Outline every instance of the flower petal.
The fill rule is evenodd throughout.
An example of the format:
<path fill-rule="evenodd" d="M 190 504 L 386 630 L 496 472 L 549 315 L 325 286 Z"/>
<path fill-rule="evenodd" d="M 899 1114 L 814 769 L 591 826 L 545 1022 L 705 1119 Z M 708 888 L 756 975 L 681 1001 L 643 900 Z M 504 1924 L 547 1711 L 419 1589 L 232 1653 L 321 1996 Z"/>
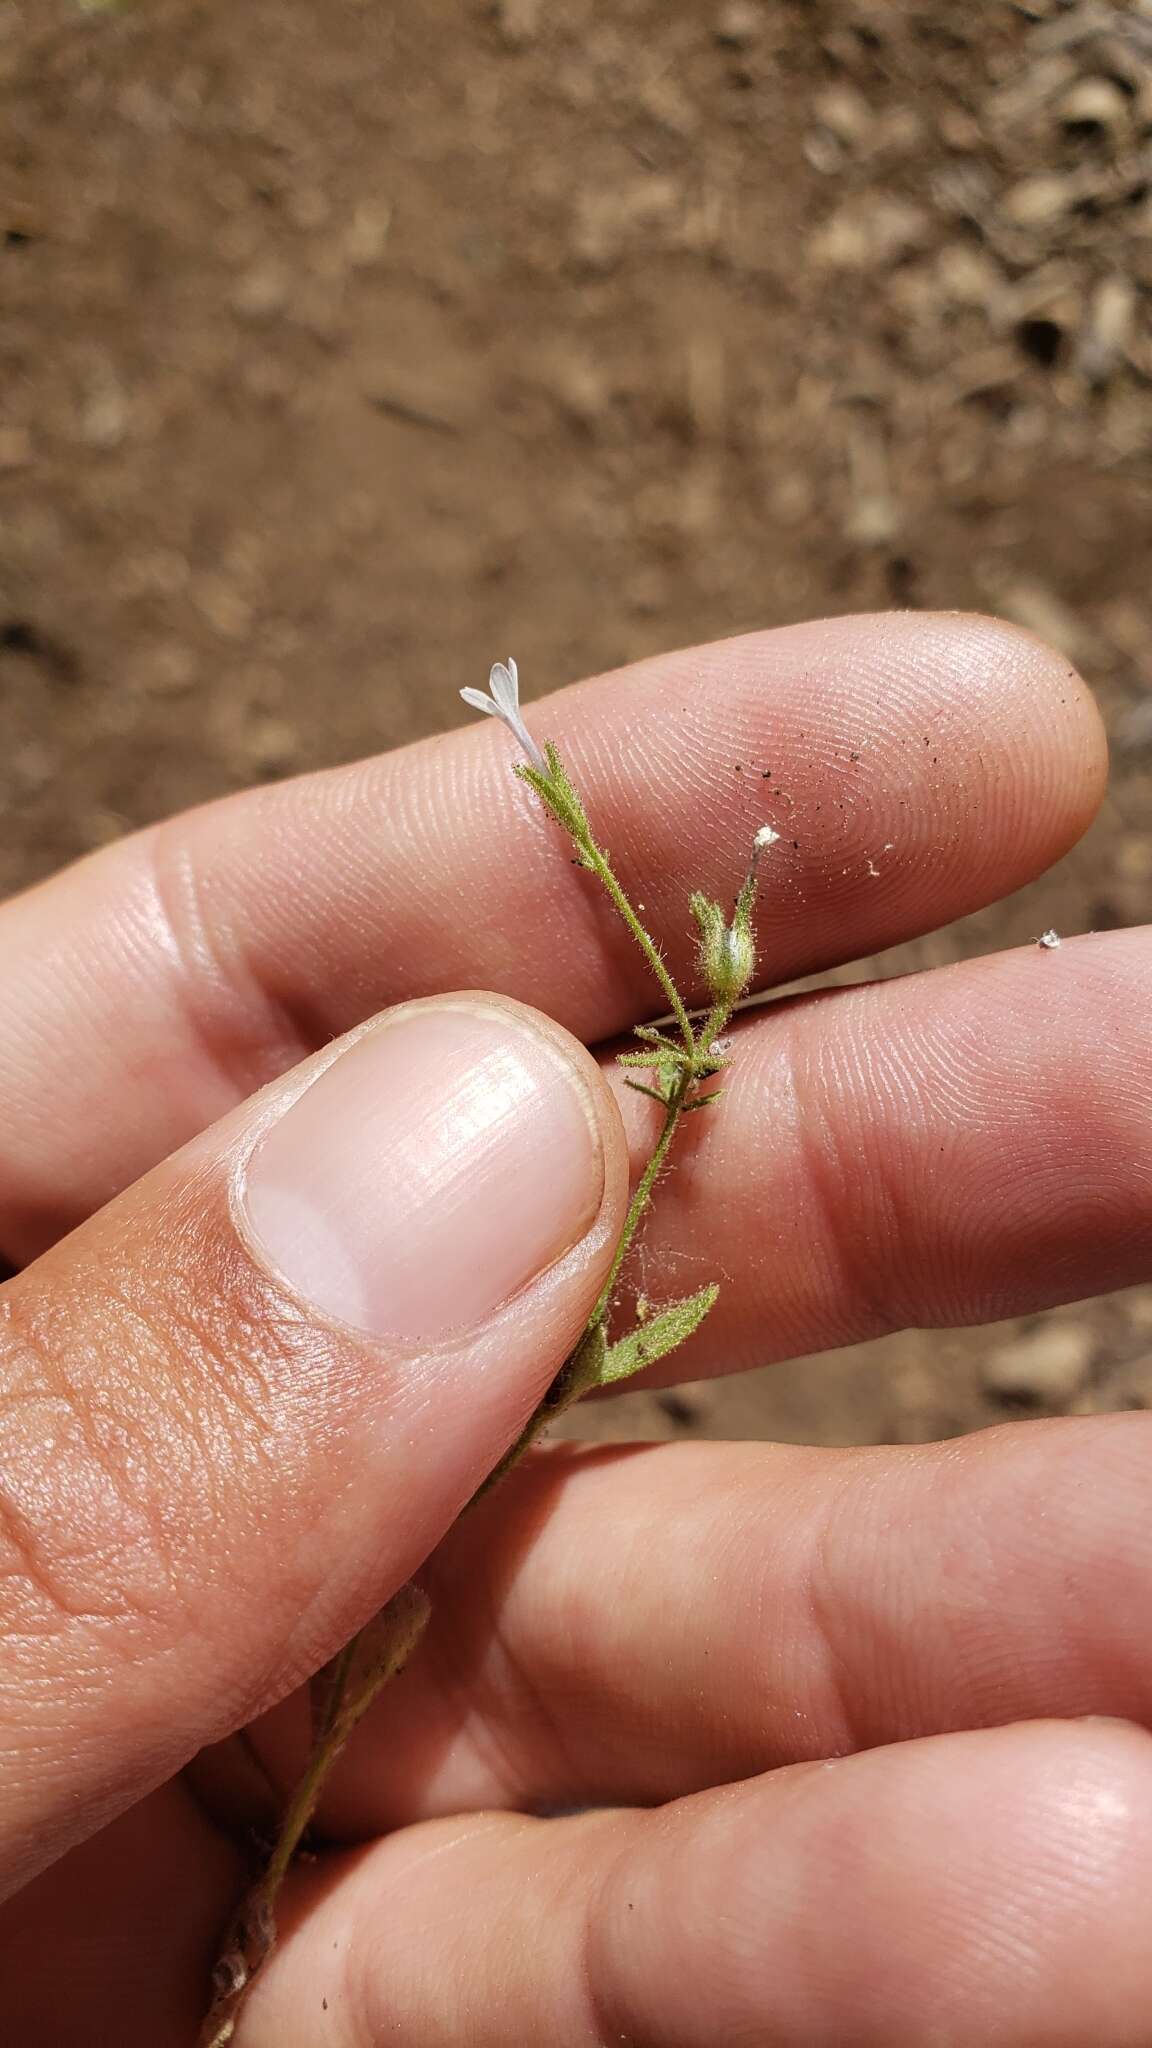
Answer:
<path fill-rule="evenodd" d="M 491 696 L 473 688 L 463 688 L 459 693 L 464 701 L 474 708 L 500 719 L 518 742 L 532 767 L 542 774 L 549 773 L 546 757 L 528 732 L 519 710 L 517 665 L 511 658 L 508 664 L 495 663 L 490 672 Z"/>
<path fill-rule="evenodd" d="M 548 774 L 548 765 L 545 757 L 527 729 L 518 709 L 505 716 L 504 722 L 517 739 L 530 764 L 541 774 Z"/>
<path fill-rule="evenodd" d="M 489 679 L 489 687 L 492 695 L 504 715 L 514 715 L 518 709 L 518 677 L 514 675 L 504 663 L 498 662 L 492 666 Z"/>

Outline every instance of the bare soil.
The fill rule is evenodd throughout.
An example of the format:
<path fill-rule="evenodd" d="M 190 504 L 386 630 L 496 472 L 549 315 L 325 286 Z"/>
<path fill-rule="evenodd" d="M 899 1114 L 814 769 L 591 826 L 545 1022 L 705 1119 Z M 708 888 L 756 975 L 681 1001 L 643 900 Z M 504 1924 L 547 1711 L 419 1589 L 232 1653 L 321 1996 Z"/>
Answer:
<path fill-rule="evenodd" d="M 212 794 L 398 743 L 454 719 L 454 687 L 510 645 L 540 689 L 663 648 L 813 614 L 887 606 L 981 607 L 1018 619 L 1059 643 L 1096 683 L 1116 744 L 1108 813 L 1079 850 L 1033 890 L 878 963 L 886 974 L 1060 931 L 1142 922 L 1152 886 L 1152 318 L 1152 5 L 992 0 L 499 0 L 123 0 L 0 0 L 0 795 L 6 815 L 0 886 L 13 890 L 120 832 Z M 614 1433 L 771 1435 L 825 1442 L 918 1440 L 1018 1412 L 1152 1404 L 1152 1288 L 1058 1313 L 1014 1372 L 1001 1350 L 1019 1331 L 918 1334 L 680 1394 L 631 1396 L 583 1425 Z"/>

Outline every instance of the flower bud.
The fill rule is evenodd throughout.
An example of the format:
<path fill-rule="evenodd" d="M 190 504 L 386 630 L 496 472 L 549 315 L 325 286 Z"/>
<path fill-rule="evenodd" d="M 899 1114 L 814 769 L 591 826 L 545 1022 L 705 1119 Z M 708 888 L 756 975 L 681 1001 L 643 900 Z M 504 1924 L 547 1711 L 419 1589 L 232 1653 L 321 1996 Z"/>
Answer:
<path fill-rule="evenodd" d="M 699 965 L 701 977 L 715 1000 L 725 1002 L 736 1001 L 750 982 L 755 964 L 755 946 L 747 905 L 739 902 L 731 924 L 726 923 L 721 906 L 698 893 L 691 898 L 691 907 L 700 931 Z"/>
<path fill-rule="evenodd" d="M 711 994 L 716 995 L 742 995 L 752 977 L 752 970 L 756 965 L 756 947 L 747 925 L 730 924 L 719 945 L 719 966 L 711 978 Z"/>
<path fill-rule="evenodd" d="M 755 966 L 755 943 L 747 918 L 738 917 L 723 931 L 718 945 L 704 965 L 706 978 L 712 995 L 717 999 L 736 1000 L 750 983 Z"/>

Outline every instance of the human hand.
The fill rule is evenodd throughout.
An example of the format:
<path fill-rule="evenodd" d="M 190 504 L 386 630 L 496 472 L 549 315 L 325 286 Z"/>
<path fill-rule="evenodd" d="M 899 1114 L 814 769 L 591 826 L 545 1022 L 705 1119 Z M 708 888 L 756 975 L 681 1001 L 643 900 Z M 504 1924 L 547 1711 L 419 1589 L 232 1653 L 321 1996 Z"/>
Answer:
<path fill-rule="evenodd" d="M 0 1243 L 24 1270 L 6 1286 L 0 1398 L 0 2037 L 38 2048 L 176 2048 L 194 2038 L 212 1955 L 247 1876 L 246 1841 L 295 1777 L 306 1745 L 306 1677 L 417 1568 L 434 1601 L 429 1636 L 357 1733 L 324 1801 L 325 1853 L 292 1873 L 282 1943 L 243 2010 L 239 2048 L 584 2044 L 1140 2044 L 1152 2039 L 1152 1768 L 1148 1580 L 1148 1419 L 1132 1415 L 1009 1428 L 943 1447 L 852 1452 L 708 1444 L 538 1453 L 453 1531 L 452 1520 L 545 1389 L 596 1297 L 623 1214 L 629 1136 L 642 1157 L 650 1110 L 586 1053 L 652 1009 L 643 967 L 510 774 L 506 739 L 490 726 L 211 807 L 108 849 L 2 910 Z M 741 1021 L 724 1103 L 693 1132 L 648 1227 L 655 1266 L 726 1282 L 682 1369 L 696 1377 L 912 1324 L 992 1319 L 1148 1277 L 1147 939 L 1122 931 L 760 1012 Z M 765 979 L 779 983 L 943 923 L 1026 881 L 1074 841 L 1099 801 L 1105 765 L 1097 716 L 1066 664 L 1006 627 L 949 617 L 830 621 L 652 662 L 528 713 L 572 762 L 603 837 L 686 970 L 688 888 L 726 894 L 763 819 L 784 829 L 758 917 Z"/>

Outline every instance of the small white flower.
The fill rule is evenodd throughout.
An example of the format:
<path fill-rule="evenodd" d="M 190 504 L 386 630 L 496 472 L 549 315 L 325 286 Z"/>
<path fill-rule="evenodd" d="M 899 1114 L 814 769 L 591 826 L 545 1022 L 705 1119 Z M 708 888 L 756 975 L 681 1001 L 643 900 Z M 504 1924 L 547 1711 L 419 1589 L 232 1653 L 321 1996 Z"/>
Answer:
<path fill-rule="evenodd" d="M 1054 929 L 1050 929 L 1041 934 L 1037 942 L 1040 947 L 1049 950 L 1058 949 L 1062 943 L 1060 936 Z"/>
<path fill-rule="evenodd" d="M 766 823 L 756 833 L 753 844 L 757 852 L 763 851 L 779 840 L 781 835 Z"/>
<path fill-rule="evenodd" d="M 507 663 L 496 662 L 490 670 L 489 683 L 490 695 L 473 688 L 465 688 L 460 691 L 461 698 L 472 707 L 501 720 L 517 741 L 533 767 L 543 774 L 549 773 L 545 757 L 527 730 L 520 712 L 518 671 L 516 661 L 510 657 Z"/>

